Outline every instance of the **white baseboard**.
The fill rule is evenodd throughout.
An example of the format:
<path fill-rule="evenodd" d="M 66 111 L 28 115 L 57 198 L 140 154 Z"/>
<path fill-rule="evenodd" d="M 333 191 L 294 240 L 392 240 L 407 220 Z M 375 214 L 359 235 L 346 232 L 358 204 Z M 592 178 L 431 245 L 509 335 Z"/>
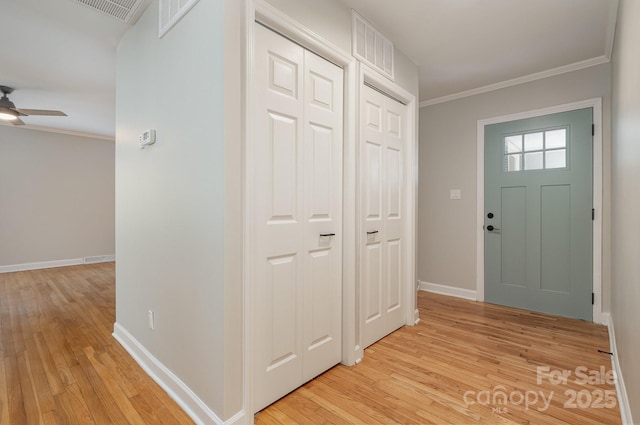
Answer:
<path fill-rule="evenodd" d="M 633 419 L 632 419 L 630 406 L 618 357 L 615 337 L 615 333 L 613 320 L 608 313 L 603 313 L 603 315 L 606 319 L 608 326 L 610 345 L 610 349 L 613 354 L 611 357 L 612 366 L 616 377 L 615 382 L 616 392 L 620 409 L 622 425 L 634 425 Z"/>
<path fill-rule="evenodd" d="M 419 281 L 419 289 L 423 291 L 429 292 L 461 298 L 470 300 L 475 301 L 477 300 L 477 293 L 475 290 L 471 290 L 454 287 L 446 285 L 437 284 L 423 281 Z"/>
<path fill-rule="evenodd" d="M 247 419 L 244 410 L 242 410 L 223 423 L 226 425 L 239 425 L 244 424 Z M 252 416 L 250 423 L 253 424 L 254 421 Z"/>
<path fill-rule="evenodd" d="M 0 266 L 0 273 L 6 273 L 42 269 L 77 265 L 98 263 L 115 261 L 115 255 L 102 255 L 100 256 L 94 256 L 79 258 L 48 261 L 28 263 Z"/>
<path fill-rule="evenodd" d="M 599 312 L 597 315 L 594 311 L 593 319 L 593 323 L 603 325 L 608 327 L 610 322 L 610 314 L 606 312 Z"/>
<path fill-rule="evenodd" d="M 119 324 L 115 322 L 113 336 L 154 381 L 158 383 L 168 394 L 191 418 L 197 425 L 229 425 L 242 423 L 245 419 L 245 414 L 242 410 L 225 422 L 220 419 L 190 388 L 158 360 L 123 327 Z"/>

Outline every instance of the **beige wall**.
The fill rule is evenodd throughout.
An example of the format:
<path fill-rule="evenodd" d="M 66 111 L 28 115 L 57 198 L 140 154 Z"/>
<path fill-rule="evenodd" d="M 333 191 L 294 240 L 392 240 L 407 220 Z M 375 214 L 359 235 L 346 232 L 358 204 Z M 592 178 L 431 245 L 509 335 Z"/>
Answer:
<path fill-rule="evenodd" d="M 640 233 L 639 211 L 640 207 L 640 55 L 638 55 L 638 40 L 640 40 L 640 3 L 635 0 L 621 0 L 619 9 L 612 72 L 612 171 L 612 271 L 612 300 L 611 311 L 616 337 L 617 352 L 633 418 L 636 424 L 640 424 Z"/>
<path fill-rule="evenodd" d="M 14 266 L 42 262 L 79 259 L 90 256 L 114 255 L 115 251 L 114 209 L 115 191 L 114 175 L 115 147 L 113 141 L 81 136 L 70 135 L 4 126 L 0 127 L 0 266 Z"/>
<path fill-rule="evenodd" d="M 418 280 L 470 290 L 476 290 L 476 209 L 477 162 L 476 153 L 478 120 L 574 102 L 599 97 L 603 97 L 603 150 L 604 174 L 603 191 L 604 195 L 603 228 L 603 309 L 607 312 L 609 307 L 610 255 L 609 209 L 610 199 L 610 169 L 607 165 L 610 160 L 610 67 L 608 63 L 598 66 L 469 97 L 421 108 L 420 113 L 419 195 L 418 218 Z M 462 189 L 462 201 L 449 200 L 449 189 Z"/>

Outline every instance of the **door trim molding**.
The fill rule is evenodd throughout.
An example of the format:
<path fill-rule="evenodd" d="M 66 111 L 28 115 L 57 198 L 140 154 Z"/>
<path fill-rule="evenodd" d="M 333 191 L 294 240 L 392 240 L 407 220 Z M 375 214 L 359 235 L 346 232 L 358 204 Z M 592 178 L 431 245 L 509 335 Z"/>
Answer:
<path fill-rule="evenodd" d="M 405 302 L 407 306 L 405 313 L 405 324 L 411 326 L 419 323 L 419 316 L 416 302 L 417 288 L 416 272 L 415 268 L 416 262 L 416 246 L 417 240 L 415 236 L 416 222 L 417 163 L 418 157 L 418 149 L 416 133 L 417 100 L 414 95 L 390 80 L 384 77 L 377 71 L 363 63 L 359 63 L 358 98 L 358 109 L 361 101 L 361 91 L 365 84 L 404 104 L 407 110 L 406 128 L 407 142 L 403 160 L 405 164 L 404 171 L 405 186 L 404 205 L 406 215 L 404 233 L 406 240 L 405 276 L 406 284 Z M 360 235 L 363 230 L 363 223 L 357 219 L 357 234 Z M 362 335 L 363 320 L 359 320 L 359 328 L 358 335 Z M 360 185 L 358 185 L 358 202 L 360 198 Z M 358 249 L 358 265 L 360 257 L 360 249 Z M 358 124 L 358 141 L 360 136 Z"/>
<path fill-rule="evenodd" d="M 357 119 L 356 111 L 357 75 L 356 60 L 350 55 L 277 9 L 263 0 L 246 0 L 245 20 L 244 87 L 245 91 L 244 108 L 244 159 L 243 181 L 244 190 L 243 203 L 244 207 L 243 272 L 243 362 L 244 366 L 243 401 L 246 423 L 253 423 L 253 367 L 254 331 L 252 327 L 254 306 L 256 302 L 253 289 L 254 278 L 253 274 L 254 260 L 251 254 L 255 239 L 255 234 L 252 222 L 252 215 L 245 212 L 253 210 L 254 196 L 251 172 L 252 168 L 253 147 L 256 140 L 252 123 L 254 99 L 253 84 L 255 73 L 254 53 L 255 49 L 254 22 L 258 22 L 342 68 L 344 72 L 343 177 L 343 269 L 342 277 L 343 293 L 343 308 L 342 363 L 352 365 L 361 359 L 362 351 L 357 344 L 356 337 L 357 316 L 356 271 L 356 254 L 357 244 L 355 231 L 347 231 L 356 227 L 356 199 L 352 195 L 356 190 L 356 137 Z"/>
<path fill-rule="evenodd" d="M 595 134 L 593 138 L 593 206 L 596 210 L 595 217 L 592 223 L 593 229 L 593 291 L 595 295 L 595 301 L 593 307 L 593 323 L 606 324 L 606 318 L 603 314 L 602 307 L 602 246 L 603 174 L 602 161 L 603 157 L 602 134 L 602 98 L 594 98 L 581 101 L 479 120 L 477 122 L 477 237 L 476 292 L 478 301 L 484 301 L 484 239 L 485 233 L 483 229 L 484 219 L 484 152 L 485 142 L 484 138 L 485 126 L 500 123 L 587 108 L 593 108 L 593 122 L 595 126 Z"/>

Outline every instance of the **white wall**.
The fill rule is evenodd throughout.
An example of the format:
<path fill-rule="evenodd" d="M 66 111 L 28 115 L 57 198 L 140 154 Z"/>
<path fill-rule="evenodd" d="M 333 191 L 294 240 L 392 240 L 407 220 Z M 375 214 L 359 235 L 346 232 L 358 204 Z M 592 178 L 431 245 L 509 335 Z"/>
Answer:
<path fill-rule="evenodd" d="M 9 269 L 34 263 L 67 260 L 78 260 L 84 257 L 110 255 L 115 253 L 114 207 L 115 191 L 114 177 L 115 149 L 113 141 L 81 136 L 62 134 L 5 126 L 0 126 L 0 242 L 0 266 Z"/>
<path fill-rule="evenodd" d="M 640 422 L 640 365 L 638 353 L 640 353 L 640 273 L 640 224 L 638 212 L 640 208 L 640 57 L 638 53 L 638 40 L 640 40 L 640 3 L 634 0 L 621 0 L 619 9 L 612 72 L 612 140 L 613 144 L 612 155 L 612 210 L 613 214 L 612 221 L 612 300 L 611 313 L 616 335 L 617 352 L 635 425 Z"/>
<path fill-rule="evenodd" d="M 603 64 L 598 66 L 444 103 L 420 108 L 419 200 L 418 213 L 418 280 L 470 290 L 476 290 L 476 209 L 477 162 L 476 153 L 478 120 L 599 97 L 603 97 L 603 181 L 604 204 L 603 219 L 603 311 L 609 311 L 610 253 L 610 166 L 610 64 Z M 449 200 L 449 189 L 462 189 L 462 201 Z"/>
<path fill-rule="evenodd" d="M 225 394 L 224 347 L 224 157 L 223 0 L 200 0 L 188 14 L 162 38 L 158 39 L 158 2 L 154 1 L 133 28 L 129 30 L 120 43 L 117 58 L 116 103 L 116 321 L 159 361 L 184 383 L 220 418 L 224 415 Z M 137 136 L 147 128 L 157 129 L 157 144 L 143 150 L 138 147 Z M 156 328 L 152 331 L 147 326 L 147 310 L 155 311 Z"/>

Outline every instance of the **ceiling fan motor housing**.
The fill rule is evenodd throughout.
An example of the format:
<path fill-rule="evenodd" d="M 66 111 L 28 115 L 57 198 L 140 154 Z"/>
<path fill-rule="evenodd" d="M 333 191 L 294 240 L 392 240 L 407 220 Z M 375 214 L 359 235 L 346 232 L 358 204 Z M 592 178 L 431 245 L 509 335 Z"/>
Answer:
<path fill-rule="evenodd" d="M 2 98 L 0 98 L 0 113 L 11 115 L 18 116 L 17 112 L 15 110 L 15 104 L 9 100 L 8 95 L 12 93 L 14 89 L 10 87 L 0 85 L 0 91 L 3 93 Z"/>
<path fill-rule="evenodd" d="M 6 94 L 5 93 L 1 99 L 0 97 L 0 108 L 2 107 L 7 108 L 11 108 L 11 109 L 15 108 L 15 104 L 11 101 L 8 99 Z"/>

